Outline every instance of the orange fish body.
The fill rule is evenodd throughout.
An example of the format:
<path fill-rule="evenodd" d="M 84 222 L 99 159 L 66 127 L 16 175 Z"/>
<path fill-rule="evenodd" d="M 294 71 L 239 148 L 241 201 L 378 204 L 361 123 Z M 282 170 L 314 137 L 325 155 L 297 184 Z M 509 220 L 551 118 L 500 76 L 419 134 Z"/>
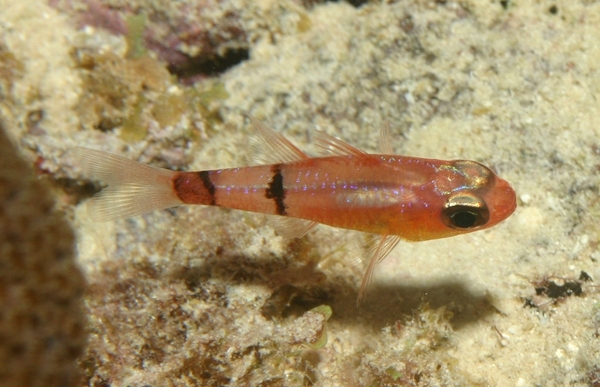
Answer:
<path fill-rule="evenodd" d="M 376 266 L 401 239 L 419 241 L 449 237 L 492 227 L 511 215 L 516 207 L 516 194 L 509 184 L 486 167 L 476 162 L 463 160 L 448 161 L 381 154 L 368 154 L 326 134 L 316 134 L 317 145 L 327 152 L 327 156 L 315 158 L 308 157 L 280 134 L 272 131 L 252 118 L 260 140 L 257 145 L 267 165 L 193 172 L 179 172 L 151 167 L 107 153 L 78 147 L 75 152 L 83 169 L 93 177 L 110 185 L 89 203 L 89 211 L 98 221 L 136 215 L 152 210 L 186 204 L 210 205 L 283 216 L 285 221 L 278 231 L 287 236 L 301 236 L 317 223 L 381 235 L 381 240 L 372 253 L 359 293 L 361 299 Z M 388 151 L 387 131 L 382 131 L 382 145 Z"/>
<path fill-rule="evenodd" d="M 209 205 L 300 218 L 331 226 L 385 235 L 396 235 L 412 242 L 446 237 L 492 226 L 504 219 L 514 211 L 514 193 L 508 183 L 480 164 L 470 161 L 446 161 L 398 156 L 365 154 L 360 156 L 336 156 L 308 159 L 290 163 L 197 172 L 180 172 L 174 179 L 174 188 L 183 203 Z M 445 209 L 448 203 L 457 198 L 482 198 L 472 207 L 462 205 L 464 227 L 452 224 L 450 214 L 444 215 L 444 211 L 458 213 L 456 208 Z"/>

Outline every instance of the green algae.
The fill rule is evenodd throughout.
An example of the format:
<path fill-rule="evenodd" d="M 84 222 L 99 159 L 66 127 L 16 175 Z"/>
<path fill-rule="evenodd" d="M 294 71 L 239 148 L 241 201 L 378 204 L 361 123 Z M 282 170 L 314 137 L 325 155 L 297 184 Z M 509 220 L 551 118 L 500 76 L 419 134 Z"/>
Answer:
<path fill-rule="evenodd" d="M 141 13 L 137 15 L 130 15 L 126 20 L 128 32 L 126 38 L 128 50 L 126 56 L 127 58 L 132 59 L 139 58 L 147 54 L 144 44 L 144 33 L 147 21 L 147 17 L 145 13 Z"/>

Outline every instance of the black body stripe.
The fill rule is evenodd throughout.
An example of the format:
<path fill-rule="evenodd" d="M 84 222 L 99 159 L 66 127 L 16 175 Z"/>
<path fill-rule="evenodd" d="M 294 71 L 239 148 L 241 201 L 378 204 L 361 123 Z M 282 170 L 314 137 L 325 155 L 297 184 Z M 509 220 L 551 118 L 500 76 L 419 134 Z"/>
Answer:
<path fill-rule="evenodd" d="M 199 171 L 198 174 L 201 180 L 204 187 L 207 191 L 209 194 L 211 199 L 210 204 L 211 205 L 216 205 L 215 191 L 215 187 L 210 178 L 210 173 L 207 171 Z"/>
<path fill-rule="evenodd" d="M 272 166 L 271 172 L 273 173 L 272 181 L 271 182 L 266 190 L 265 197 L 269 199 L 273 199 L 275 203 L 276 208 L 275 208 L 277 215 L 286 215 L 286 207 L 284 202 L 285 196 L 285 190 L 283 184 L 283 177 L 281 173 L 281 164 L 277 164 Z"/>

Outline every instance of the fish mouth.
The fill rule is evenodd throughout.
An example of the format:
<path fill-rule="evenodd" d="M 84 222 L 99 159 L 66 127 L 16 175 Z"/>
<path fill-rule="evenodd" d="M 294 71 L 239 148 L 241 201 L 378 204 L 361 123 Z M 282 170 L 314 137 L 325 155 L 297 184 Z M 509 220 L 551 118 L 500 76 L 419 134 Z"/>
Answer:
<path fill-rule="evenodd" d="M 490 223 L 493 224 L 499 223 L 507 218 L 515 211 L 517 207 L 516 194 L 514 190 L 507 181 L 497 177 L 496 185 L 495 186 L 491 193 L 491 199 L 488 203 L 491 215 Z"/>

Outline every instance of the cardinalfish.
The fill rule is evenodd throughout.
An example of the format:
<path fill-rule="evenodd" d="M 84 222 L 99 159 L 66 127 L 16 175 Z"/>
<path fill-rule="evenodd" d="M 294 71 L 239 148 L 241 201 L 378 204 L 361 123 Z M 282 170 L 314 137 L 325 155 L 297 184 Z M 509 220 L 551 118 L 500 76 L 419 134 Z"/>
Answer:
<path fill-rule="evenodd" d="M 103 221 L 138 215 L 149 211 L 187 204 L 207 205 L 277 215 L 276 229 L 282 236 L 301 237 L 318 223 L 340 228 L 356 230 L 379 235 L 378 243 L 373 246 L 358 295 L 359 303 L 371 279 L 376 265 L 383 260 L 400 240 L 421 241 L 444 238 L 490 228 L 509 217 L 516 209 L 516 194 L 509 184 L 479 162 L 464 160 L 442 160 L 392 155 L 388 128 L 382 129 L 380 136 L 381 154 L 369 154 L 325 133 L 317 132 L 315 136 L 316 145 L 323 151 L 320 157 L 311 158 L 280 134 L 270 129 L 254 118 L 250 118 L 254 125 L 256 137 L 255 146 L 264 165 L 190 172 L 171 171 L 142 164 L 110 153 L 83 148 L 75 148 L 75 155 L 85 173 L 109 186 L 89 201 L 88 211 L 93 219 Z"/>

